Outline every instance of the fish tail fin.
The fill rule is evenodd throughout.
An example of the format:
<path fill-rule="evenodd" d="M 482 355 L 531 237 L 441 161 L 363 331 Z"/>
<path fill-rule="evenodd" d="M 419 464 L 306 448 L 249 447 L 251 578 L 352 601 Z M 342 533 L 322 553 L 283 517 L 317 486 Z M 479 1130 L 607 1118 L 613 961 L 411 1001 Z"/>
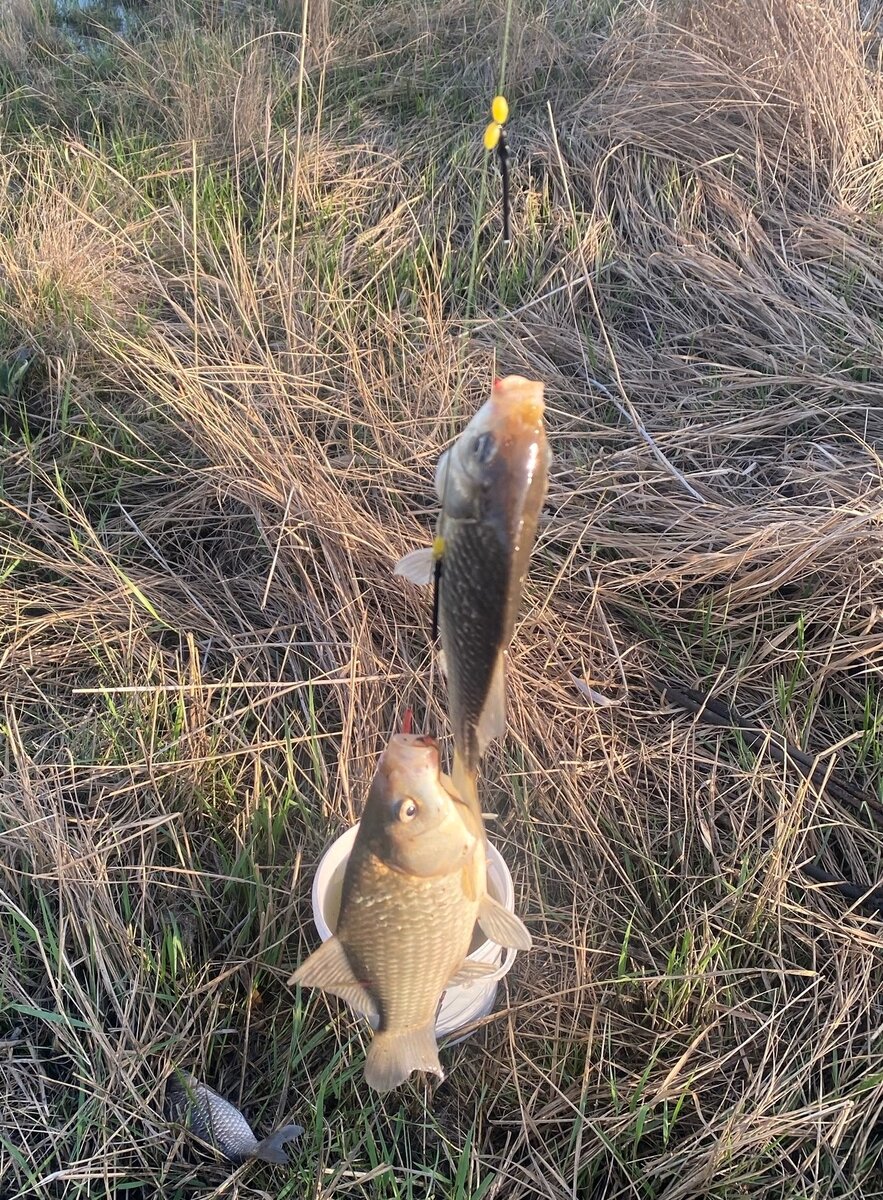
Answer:
<path fill-rule="evenodd" d="M 275 1163 L 289 1163 L 289 1157 L 284 1148 L 286 1143 L 295 1139 L 303 1133 L 303 1128 L 298 1125 L 286 1125 L 271 1134 L 258 1143 L 250 1153 L 249 1157 Z"/>
<path fill-rule="evenodd" d="M 415 1069 L 431 1072 L 443 1079 L 444 1075 L 439 1059 L 435 1030 L 435 1018 L 425 1025 L 405 1032 L 391 1031 L 381 1031 L 375 1034 L 367 1054 L 364 1073 L 366 1082 L 378 1092 L 387 1092 L 403 1083 Z"/>

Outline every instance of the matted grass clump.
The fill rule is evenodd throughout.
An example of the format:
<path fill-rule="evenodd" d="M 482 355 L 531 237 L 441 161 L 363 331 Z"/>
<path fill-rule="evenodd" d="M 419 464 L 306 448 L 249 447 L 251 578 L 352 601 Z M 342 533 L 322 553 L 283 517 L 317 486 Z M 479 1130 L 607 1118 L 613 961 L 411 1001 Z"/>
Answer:
<path fill-rule="evenodd" d="M 877 803 L 883 798 L 883 376 L 883 110 L 878 47 L 847 0 L 722 0 L 651 7 L 517 4 L 223 5 L 52 6 L 15 0 L 0 38 L 4 133 L 0 163 L 0 665 L 4 693 L 0 806 L 0 1197 L 31 1197 L 613 1197 L 877 1197 L 883 1172 L 883 966 L 880 906 L 861 902 L 883 875 Z M 286 988 L 287 974 L 316 943 L 308 891 L 322 849 L 358 816 L 377 755 L 409 704 L 420 728 L 447 736 L 427 598 L 391 573 L 397 557 L 431 536 L 435 458 L 486 394 L 493 375 L 514 371 L 545 380 L 555 467 L 510 668 L 510 734 L 488 759 L 483 793 L 536 945 L 508 975 L 497 1012 L 444 1059 L 448 1079 L 378 1098 L 362 1082 L 363 1029 L 337 1001 Z M 166 1123 L 162 1090 L 177 1065 L 241 1104 L 259 1132 L 293 1119 L 307 1127 L 291 1168 L 224 1164 Z M 513 244 L 501 246 L 497 180 L 480 140 L 505 53 L 512 150 Z M 660 680 L 715 694 L 763 733 L 758 739 L 699 722 L 660 698 Z M 780 747 L 785 740 L 818 762 L 814 783 Z"/>

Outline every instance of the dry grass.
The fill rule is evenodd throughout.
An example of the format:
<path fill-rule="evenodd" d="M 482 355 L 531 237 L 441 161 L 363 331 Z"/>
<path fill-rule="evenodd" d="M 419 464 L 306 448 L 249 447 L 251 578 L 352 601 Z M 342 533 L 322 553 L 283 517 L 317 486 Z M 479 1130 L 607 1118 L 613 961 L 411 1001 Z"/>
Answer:
<path fill-rule="evenodd" d="M 143 269 L 133 252 L 133 238 L 141 241 L 148 222 L 124 222 L 125 201 L 120 205 L 120 187 L 104 168 L 77 148 L 67 148 L 63 155 L 36 145 L 26 159 L 17 161 L 11 156 L 2 163 L 0 230 L 0 272 L 7 302 L 23 335 L 48 354 L 76 343 L 76 330 L 111 317 L 117 319 L 122 308 L 135 309 L 146 297 Z"/>
<path fill-rule="evenodd" d="M 477 33 L 464 7 L 408 9 L 397 1 L 371 9 L 316 5 L 318 42 L 300 65 L 297 13 L 219 7 L 172 23 L 166 5 L 144 5 L 131 27 L 70 42 L 67 75 L 39 44 L 11 62 L 0 216 L 0 359 L 26 344 L 37 356 L 20 382 L 0 370 L 5 445 L 0 465 L 0 659 L 4 683 L 0 853 L 0 1189 L 2 1197 L 623 1197 L 880 1196 L 883 1074 L 880 914 L 801 874 L 801 863 L 869 888 L 883 873 L 873 813 L 844 807 L 791 764 L 662 706 L 651 681 L 659 675 L 716 692 L 868 793 L 883 798 L 883 613 L 881 80 L 844 0 L 711 3 L 615 14 L 518 3 L 510 13 L 514 244 L 505 257 L 479 141 L 508 13 L 487 5 Z M 511 662 L 511 734 L 488 763 L 486 798 L 537 948 L 517 961 L 499 1008 L 468 1043 L 446 1054 L 447 1081 L 378 1100 L 361 1082 L 361 1030 L 334 1001 L 288 992 L 283 980 L 315 940 L 308 907 L 312 871 L 325 845 L 357 815 L 377 754 L 407 703 L 425 729 L 446 732 L 425 600 L 390 572 L 396 557 L 429 534 L 433 461 L 497 374 L 512 369 L 545 379 L 556 469 Z M 258 1129 L 296 1118 L 308 1130 L 291 1170 L 211 1162 L 164 1122 L 161 1085 L 178 1064 L 242 1103 Z"/>
<path fill-rule="evenodd" d="M 5 0 L 0 28 L 0 65 L 16 70 L 21 70 L 27 62 L 29 46 L 35 38 L 45 36 L 49 28 L 49 5 L 31 0 Z"/>
<path fill-rule="evenodd" d="M 199 162 L 252 153 L 265 144 L 271 128 L 275 97 L 273 30 L 263 21 L 229 23 L 225 20 L 208 27 L 179 23 L 173 7 L 160 11 L 134 47 L 125 43 L 121 50 L 127 86 L 135 100 L 143 105 L 166 139 L 179 144 L 180 161 L 188 163 L 191 146 Z M 276 34 L 275 39 L 284 47 L 290 39 Z"/>

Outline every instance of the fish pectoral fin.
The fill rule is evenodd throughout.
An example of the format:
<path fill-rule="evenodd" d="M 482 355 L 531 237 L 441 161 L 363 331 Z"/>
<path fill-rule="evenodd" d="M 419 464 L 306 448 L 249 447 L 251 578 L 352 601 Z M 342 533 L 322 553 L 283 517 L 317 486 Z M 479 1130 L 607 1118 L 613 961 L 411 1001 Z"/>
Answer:
<path fill-rule="evenodd" d="M 434 1018 L 425 1025 L 411 1030 L 387 1030 L 376 1033 L 367 1053 L 364 1074 L 367 1085 L 380 1092 L 386 1092 L 402 1084 L 414 1070 L 420 1070 L 433 1073 L 443 1080 L 444 1074 L 439 1061 Z"/>
<path fill-rule="evenodd" d="M 422 547 L 407 554 L 396 564 L 393 573 L 406 578 L 417 586 L 427 586 L 432 583 L 434 576 L 435 557 L 433 547 Z"/>
<path fill-rule="evenodd" d="M 487 893 L 479 904 L 477 921 L 482 930 L 488 938 L 501 946 L 526 951 L 532 947 L 532 937 L 525 925 L 515 913 L 508 910 Z"/>
<path fill-rule="evenodd" d="M 289 979 L 289 986 L 297 985 L 316 988 L 340 997 L 357 1012 L 369 1017 L 377 1018 L 379 1014 L 375 1001 L 354 975 L 342 944 L 336 937 L 332 936 L 317 950 L 305 960 Z"/>
<path fill-rule="evenodd" d="M 477 735 L 480 756 L 484 754 L 489 744 L 505 735 L 507 721 L 506 708 L 505 662 L 504 652 L 502 650 L 498 655 L 484 707 L 477 728 Z"/>
<path fill-rule="evenodd" d="M 292 1124 L 280 1128 L 259 1142 L 249 1153 L 249 1157 L 268 1162 L 286 1164 L 290 1161 L 287 1153 L 284 1148 L 286 1143 L 299 1137 L 304 1131 L 302 1126 Z"/>
<path fill-rule="evenodd" d="M 457 970 L 448 982 L 447 987 L 462 986 L 468 986 L 474 983 L 479 983 L 489 975 L 495 974 L 498 968 L 495 964 L 482 962 L 466 959 Z"/>

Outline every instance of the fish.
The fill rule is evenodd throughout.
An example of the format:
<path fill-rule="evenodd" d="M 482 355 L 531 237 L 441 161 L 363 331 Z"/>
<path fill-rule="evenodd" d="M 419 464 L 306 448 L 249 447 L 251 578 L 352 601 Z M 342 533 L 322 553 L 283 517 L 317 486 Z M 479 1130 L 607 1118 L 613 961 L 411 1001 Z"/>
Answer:
<path fill-rule="evenodd" d="M 383 1094 L 402 1084 L 417 1069 L 444 1078 L 434 1026 L 441 996 L 451 985 L 473 982 L 496 969 L 490 964 L 466 961 L 477 920 L 486 934 L 504 946 L 530 945 L 530 935 L 522 922 L 487 893 L 485 877 L 477 867 L 476 852 L 484 844 L 463 816 L 464 806 L 449 778 L 440 771 L 439 743 L 428 734 L 392 734 L 378 764 L 344 873 L 339 914 L 334 934 L 296 969 L 288 984 L 317 988 L 341 998 L 376 1027 L 364 1064 L 364 1078 L 371 1088 Z"/>
<path fill-rule="evenodd" d="M 243 1115 L 236 1107 L 194 1076 L 182 1071 L 175 1071 L 166 1086 L 166 1109 L 170 1119 L 183 1124 L 200 1139 L 212 1145 L 231 1161 L 239 1161 L 250 1158 L 281 1164 L 290 1162 L 284 1147 L 286 1143 L 299 1137 L 303 1132 L 302 1126 L 292 1124 L 281 1127 L 262 1140 L 258 1139 Z"/>
<path fill-rule="evenodd" d="M 489 745 L 504 735 L 507 723 L 505 671 L 507 650 L 512 638 L 542 506 L 546 495 L 551 457 L 544 426 L 544 384 L 512 375 L 494 381 L 490 396 L 452 446 L 441 455 L 435 471 L 435 488 L 441 507 L 433 546 L 412 551 L 397 563 L 393 572 L 423 586 L 435 580 L 442 669 L 445 677 L 454 738 L 453 784 L 476 818 L 480 813 L 477 791 L 478 766 Z"/>

